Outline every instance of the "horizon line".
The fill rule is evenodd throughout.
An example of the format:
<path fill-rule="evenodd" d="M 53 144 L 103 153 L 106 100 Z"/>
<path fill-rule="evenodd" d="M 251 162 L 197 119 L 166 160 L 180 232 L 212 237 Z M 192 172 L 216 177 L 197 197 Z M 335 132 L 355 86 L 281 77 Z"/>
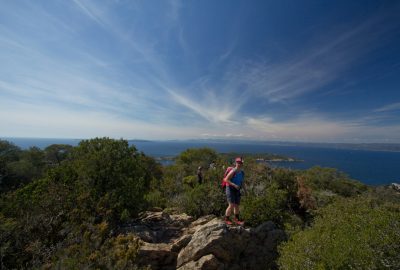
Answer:
<path fill-rule="evenodd" d="M 135 141 L 156 142 L 169 142 L 176 141 L 180 142 L 197 141 L 215 141 L 222 142 L 222 141 L 239 143 L 242 142 L 272 143 L 301 144 L 337 144 L 350 145 L 348 144 L 357 145 L 373 144 L 377 145 L 379 144 L 394 145 L 400 145 L 400 142 L 352 142 L 330 141 L 312 141 L 278 140 L 271 140 L 251 139 L 229 138 L 230 139 L 222 138 L 197 138 L 175 139 L 153 139 L 131 138 L 129 139 L 121 137 L 120 138 L 116 138 L 108 136 L 97 136 L 88 138 L 84 138 L 52 137 L 30 137 L 8 136 L 0 136 L 0 140 L 15 139 L 22 139 L 45 140 L 78 140 L 80 141 L 85 140 L 89 140 L 97 138 L 107 138 L 117 140 Z"/>

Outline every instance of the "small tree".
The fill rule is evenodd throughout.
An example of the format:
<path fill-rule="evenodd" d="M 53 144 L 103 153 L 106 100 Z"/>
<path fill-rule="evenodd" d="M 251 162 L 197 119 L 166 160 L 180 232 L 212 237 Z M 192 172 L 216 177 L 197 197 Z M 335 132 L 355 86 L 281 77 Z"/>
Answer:
<path fill-rule="evenodd" d="M 45 155 L 45 160 L 47 164 L 51 166 L 60 165 L 63 160 L 65 160 L 72 150 L 74 148 L 70 145 L 62 144 L 52 144 L 44 149 Z"/>
<path fill-rule="evenodd" d="M 0 140 L 0 193 L 15 188 L 19 183 L 15 183 L 16 179 L 13 174 L 9 169 L 8 164 L 18 161 L 21 153 L 21 149 L 13 144 L 9 142 L 4 140 Z"/>
<path fill-rule="evenodd" d="M 196 149 L 188 149 L 182 152 L 176 159 L 176 164 L 184 169 L 186 175 L 194 174 L 199 166 L 204 166 L 202 167 L 208 168 L 209 165 L 216 160 L 218 156 L 216 152 L 212 149 L 208 148 L 200 148 Z"/>

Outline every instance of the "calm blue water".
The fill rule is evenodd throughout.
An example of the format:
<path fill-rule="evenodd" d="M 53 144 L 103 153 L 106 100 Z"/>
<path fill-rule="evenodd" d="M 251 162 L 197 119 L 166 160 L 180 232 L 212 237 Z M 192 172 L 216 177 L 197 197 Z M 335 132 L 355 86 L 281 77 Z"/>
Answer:
<path fill-rule="evenodd" d="M 367 184 L 375 185 L 382 184 L 388 184 L 394 182 L 400 182 L 400 152 L 371 151 L 339 149 L 315 147 L 293 146 L 276 145 L 248 143 L 234 143 L 180 142 L 136 142 L 134 143 L 138 150 L 142 151 L 148 155 L 156 157 L 177 155 L 188 148 L 209 147 L 214 149 L 219 152 L 258 153 L 271 153 L 283 155 L 303 160 L 303 162 L 273 163 L 279 166 L 295 169 L 306 169 L 318 165 L 324 167 L 331 167 L 336 168 L 346 173 L 351 177 Z M 34 139 L 12 138 L 4 138 L 14 143 L 24 149 L 34 146 L 42 148 L 52 144 L 64 144 L 77 145 L 80 139 Z"/>

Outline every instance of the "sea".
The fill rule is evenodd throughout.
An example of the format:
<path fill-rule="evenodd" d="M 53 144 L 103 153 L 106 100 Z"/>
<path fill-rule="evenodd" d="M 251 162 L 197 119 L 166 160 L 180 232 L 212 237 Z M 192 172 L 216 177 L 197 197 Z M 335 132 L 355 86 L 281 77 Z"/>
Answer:
<path fill-rule="evenodd" d="M 400 152 L 345 149 L 340 148 L 307 146 L 301 145 L 285 145 L 285 144 L 246 142 L 235 142 L 193 141 L 149 141 L 135 140 L 130 142 L 139 150 L 150 156 L 157 158 L 158 157 L 175 156 L 189 148 L 195 148 L 208 147 L 213 149 L 220 153 L 228 153 L 232 152 L 239 153 L 268 153 L 281 155 L 294 158 L 302 161 L 294 162 L 276 162 L 270 163 L 272 166 L 289 168 L 296 170 L 302 170 L 317 166 L 335 168 L 347 174 L 353 179 L 357 180 L 369 185 L 385 185 L 395 182 L 400 183 Z M 52 144 L 67 144 L 75 146 L 79 144 L 80 139 L 50 139 L 28 138 L 1 138 L 13 143 L 23 149 L 35 146 L 43 149 Z"/>

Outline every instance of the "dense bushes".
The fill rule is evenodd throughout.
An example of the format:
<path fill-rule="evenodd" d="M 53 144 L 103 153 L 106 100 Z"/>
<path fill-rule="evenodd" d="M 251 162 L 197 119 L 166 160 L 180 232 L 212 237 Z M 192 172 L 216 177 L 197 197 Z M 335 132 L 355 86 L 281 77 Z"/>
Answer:
<path fill-rule="evenodd" d="M 0 193 L 12 190 L 27 184 L 34 180 L 43 177 L 44 173 L 50 168 L 60 165 L 63 160 L 67 158 L 73 146 L 58 144 L 51 145 L 43 150 L 36 147 L 32 147 L 26 150 L 22 150 L 18 147 L 6 141 L 0 140 Z"/>
<path fill-rule="evenodd" d="M 90 199 L 97 203 L 98 207 L 95 211 L 104 208 L 108 211 L 113 211 L 114 218 L 118 219 L 124 210 L 128 211 L 132 214 L 136 214 L 144 205 L 143 196 L 149 188 L 153 176 L 149 166 L 154 164 L 149 164 L 149 160 L 139 153 L 133 146 L 129 147 L 128 142 L 123 140 L 118 141 L 107 139 L 94 139 L 89 141 L 83 141 L 76 147 L 72 153 L 70 162 L 73 169 L 76 173 L 76 179 L 74 185 L 84 193 L 88 193 Z"/>
<path fill-rule="evenodd" d="M 334 168 L 323 168 L 316 166 L 301 173 L 306 185 L 315 190 L 328 190 L 332 192 L 341 196 L 348 197 L 354 196 L 363 192 L 367 190 L 367 186 L 357 181 L 351 180 L 345 173 L 341 172 Z"/>
<path fill-rule="evenodd" d="M 1 260 L 5 268 L 13 268 L 39 267 L 44 263 L 74 268 L 91 267 L 92 263 L 87 260 L 88 256 L 92 258 L 96 257 L 92 253 L 100 254 L 96 260 L 99 265 L 107 265 L 100 260 L 118 261 L 120 258 L 112 258 L 113 249 L 105 259 L 108 247 L 123 248 L 108 236 L 122 220 L 127 220 L 145 208 L 144 196 L 148 191 L 151 183 L 160 171 L 159 165 L 122 140 L 102 139 L 97 138 L 92 140 L 83 141 L 76 147 L 60 163 L 58 157 L 54 159 L 58 165 L 49 169 L 45 176 L 11 193 L 2 196 L 0 203 L 1 209 L 1 224 L 0 228 L 1 250 Z M 127 265 L 133 262 L 134 257 L 131 253 L 137 250 L 128 248 Z M 86 240 L 89 234 L 91 240 Z"/>
<path fill-rule="evenodd" d="M 336 196 L 352 196 L 366 191 L 366 186 L 350 179 L 342 173 L 334 169 L 317 167 L 304 171 L 293 171 L 279 168 L 272 169 L 257 161 L 252 157 L 245 157 L 245 188 L 242 192 L 242 198 L 241 213 L 247 224 L 255 226 L 268 220 L 273 220 L 279 225 L 299 226 L 299 219 L 306 225 L 312 221 L 314 211 L 320 207 L 330 203 Z M 174 207 L 194 216 L 209 214 L 223 215 L 227 204 L 224 193 L 220 185 L 224 170 L 230 164 L 226 161 L 228 154 L 215 158 L 215 152 L 207 148 L 189 149 L 177 157 L 177 163 L 164 169 L 163 179 L 153 186 L 152 191 L 146 196 L 151 206 L 168 207 Z M 197 185 L 196 172 L 198 164 L 204 166 L 204 185 Z M 204 164 L 212 160 L 216 166 L 208 168 Z"/>
<path fill-rule="evenodd" d="M 360 198 L 341 199 L 320 210 L 313 226 L 299 232 L 292 237 L 290 241 L 282 245 L 279 263 L 282 269 L 400 269 L 400 211 L 390 211 L 385 205 L 376 204 L 376 200 L 366 197 L 358 197 Z"/>
<path fill-rule="evenodd" d="M 243 199 L 241 205 L 242 209 L 241 213 L 247 224 L 255 226 L 260 224 L 266 221 L 271 220 L 279 224 L 283 224 L 287 215 L 286 209 L 287 191 L 278 188 L 277 184 L 273 184 L 265 189 L 262 195 L 256 196 L 253 194 L 246 194 Z"/>
<path fill-rule="evenodd" d="M 182 211 L 186 213 L 195 217 L 199 217 L 204 215 L 213 214 L 219 216 L 222 214 L 226 207 L 226 199 L 221 187 L 209 182 L 201 185 L 195 185 L 194 188 L 186 188 L 186 189 L 181 198 L 181 202 L 178 207 Z"/>
<path fill-rule="evenodd" d="M 207 148 L 201 148 L 197 149 L 189 149 L 181 153 L 176 159 L 176 164 L 164 168 L 163 178 L 152 183 L 150 193 L 145 196 L 150 206 L 165 207 L 173 207 L 178 209 L 183 212 L 196 216 L 208 214 L 215 214 L 220 215 L 224 204 L 224 196 L 220 185 L 223 174 L 222 167 L 223 162 L 219 158 L 214 150 Z M 197 179 L 197 167 L 203 166 L 203 184 L 199 185 Z M 215 167 L 208 166 L 212 163 Z"/>
<path fill-rule="evenodd" d="M 53 262 L 46 264 L 50 267 L 53 267 L 59 269 L 138 269 L 135 264 L 136 259 L 140 245 L 139 238 L 133 234 L 119 235 L 115 237 L 111 237 L 108 235 L 109 229 L 107 223 L 103 222 L 102 223 L 85 228 L 81 241 L 70 245 L 65 248 L 60 250 L 54 257 Z"/>

